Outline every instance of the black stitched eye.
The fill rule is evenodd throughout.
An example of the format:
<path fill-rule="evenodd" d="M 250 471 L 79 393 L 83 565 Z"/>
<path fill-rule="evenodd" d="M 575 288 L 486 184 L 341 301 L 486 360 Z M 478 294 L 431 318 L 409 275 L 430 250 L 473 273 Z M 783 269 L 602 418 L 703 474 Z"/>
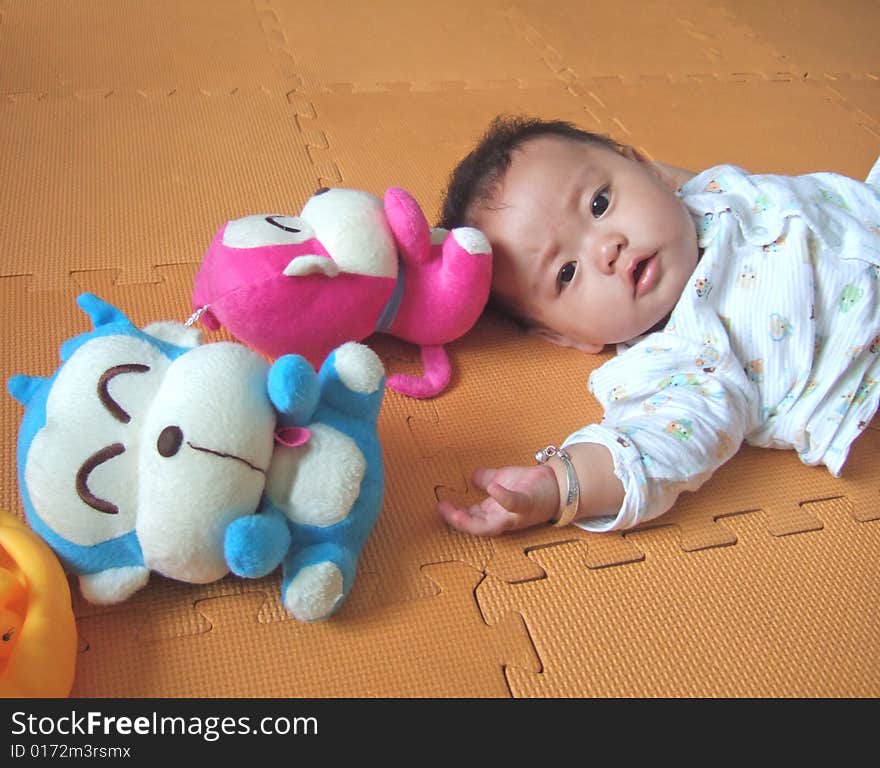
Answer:
<path fill-rule="evenodd" d="M 172 457 L 179 451 L 183 441 L 183 435 L 182 431 L 179 427 L 171 425 L 163 429 L 159 435 L 157 441 L 157 450 L 160 455 L 166 458 Z"/>
<path fill-rule="evenodd" d="M 126 449 L 121 443 L 115 443 L 106 446 L 94 453 L 83 462 L 76 474 L 75 481 L 75 487 L 79 496 L 84 503 L 101 513 L 114 515 L 119 513 L 118 506 L 107 500 L 97 496 L 90 490 L 88 483 L 91 473 L 100 466 L 125 453 Z"/>
<path fill-rule="evenodd" d="M 273 215 L 271 216 L 266 216 L 265 219 L 266 222 L 284 231 L 292 233 L 299 233 L 302 231 L 297 228 L 286 226 L 275 219 L 286 217 Z"/>
<path fill-rule="evenodd" d="M 601 217 L 606 211 L 610 204 L 608 189 L 606 188 L 601 190 L 591 202 L 591 212 L 594 217 L 597 218 Z"/>
<path fill-rule="evenodd" d="M 150 371 L 150 366 L 132 363 L 115 366 L 108 369 L 100 376 L 97 386 L 97 394 L 100 401 L 114 418 L 124 424 L 130 423 L 131 417 L 112 396 L 109 391 L 109 383 L 116 377 L 122 374 L 139 373 L 145 373 Z"/>

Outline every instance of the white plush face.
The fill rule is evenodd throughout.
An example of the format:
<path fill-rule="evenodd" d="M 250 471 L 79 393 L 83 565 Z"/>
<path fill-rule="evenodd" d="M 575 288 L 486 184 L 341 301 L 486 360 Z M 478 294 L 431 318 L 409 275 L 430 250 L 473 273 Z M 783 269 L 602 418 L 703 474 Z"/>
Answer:
<path fill-rule="evenodd" d="M 154 346 L 130 335 L 97 337 L 80 347 L 61 369 L 47 400 L 45 425 L 35 436 L 27 456 L 26 480 L 36 513 L 57 533 L 74 543 L 91 546 L 136 530 L 147 566 L 171 577 L 189 581 L 211 581 L 226 573 L 222 536 L 231 519 L 253 512 L 260 500 L 272 451 L 275 416 L 265 392 L 268 366 L 262 358 L 239 345 L 220 343 L 194 348 L 172 361 Z"/>
<path fill-rule="evenodd" d="M 223 234 L 222 245 L 232 249 L 248 249 L 277 246 L 291 246 L 291 258 L 283 273 L 289 276 L 299 276 L 323 271 L 333 277 L 340 272 L 373 276 L 396 278 L 398 265 L 396 246 L 380 199 L 364 191 L 336 188 L 316 194 L 304 206 L 300 216 L 260 215 L 249 216 L 229 222 Z"/>
<path fill-rule="evenodd" d="M 276 215 L 270 216 L 252 215 L 228 222 L 223 234 L 223 244 L 231 248 L 245 249 L 265 246 L 286 245 L 293 245 L 306 242 L 316 236 L 312 226 L 304 219 L 299 217 Z"/>
<path fill-rule="evenodd" d="M 82 346 L 61 369 L 47 400 L 45 426 L 35 435 L 28 454 L 25 477 L 35 511 L 54 531 L 74 543 L 89 546 L 120 536 L 134 529 L 137 512 L 137 496 L 130 491 L 130 480 L 137 476 L 137 450 L 140 439 L 139 428 L 171 361 L 152 345 L 132 337 L 119 335 L 96 338 Z"/>
<path fill-rule="evenodd" d="M 139 478 L 137 533 L 149 567 L 169 576 L 192 582 L 207 582 L 222 577 L 227 571 L 223 548 L 225 530 L 231 521 L 256 510 L 264 487 L 274 442 L 275 413 L 266 393 L 267 363 L 242 345 L 218 343 L 194 349 L 175 360 L 163 380 L 144 423 L 139 455 Z"/>

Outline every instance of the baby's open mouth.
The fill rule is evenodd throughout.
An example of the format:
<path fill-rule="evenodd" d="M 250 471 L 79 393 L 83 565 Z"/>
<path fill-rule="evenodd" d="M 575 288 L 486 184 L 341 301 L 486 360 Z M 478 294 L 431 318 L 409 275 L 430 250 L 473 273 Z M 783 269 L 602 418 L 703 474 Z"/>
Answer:
<path fill-rule="evenodd" d="M 642 274 L 645 268 L 652 257 L 653 256 L 649 256 L 638 263 L 635 268 L 633 274 L 633 284 L 637 285 Z"/>
<path fill-rule="evenodd" d="M 639 260 L 634 266 L 632 274 L 633 291 L 635 296 L 639 296 L 651 289 L 657 277 L 657 270 L 654 268 L 656 253 L 653 253 Z"/>

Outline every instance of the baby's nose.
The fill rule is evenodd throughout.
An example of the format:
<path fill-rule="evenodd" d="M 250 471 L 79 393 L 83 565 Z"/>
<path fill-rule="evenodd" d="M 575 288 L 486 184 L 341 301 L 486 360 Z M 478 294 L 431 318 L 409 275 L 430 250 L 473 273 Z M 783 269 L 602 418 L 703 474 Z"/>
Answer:
<path fill-rule="evenodd" d="M 612 274 L 616 268 L 616 263 L 626 243 L 625 237 L 618 233 L 602 233 L 597 236 L 594 246 L 594 256 L 597 267 L 602 271 L 608 274 Z"/>

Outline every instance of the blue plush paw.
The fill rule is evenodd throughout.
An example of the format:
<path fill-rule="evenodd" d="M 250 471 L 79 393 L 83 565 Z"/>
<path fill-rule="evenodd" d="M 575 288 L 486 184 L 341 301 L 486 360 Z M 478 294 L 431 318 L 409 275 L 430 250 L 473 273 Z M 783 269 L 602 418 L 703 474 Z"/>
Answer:
<path fill-rule="evenodd" d="M 298 355 L 285 355 L 277 360 L 270 369 L 268 380 L 268 390 L 271 401 L 279 412 L 288 417 L 286 421 L 301 425 L 308 423 L 311 419 L 318 402 L 320 393 L 317 373 L 305 359 Z"/>
<path fill-rule="evenodd" d="M 112 604 L 124 601 L 147 583 L 150 573 L 149 569 L 141 565 L 136 566 L 123 566 L 110 568 L 93 574 L 84 574 L 80 576 L 80 586 L 83 596 L 90 602 L 94 604 Z"/>
<path fill-rule="evenodd" d="M 299 621 L 317 621 L 329 617 L 344 599 L 344 581 L 342 573 L 336 565 L 328 560 L 303 567 L 284 588 L 282 598 L 286 610 Z"/>
<path fill-rule="evenodd" d="M 337 348 L 322 368 L 322 376 L 336 378 L 348 391 L 368 395 L 376 393 L 381 386 L 384 375 L 384 370 L 381 361 L 374 351 L 365 345 L 354 342 L 349 342 Z"/>
<path fill-rule="evenodd" d="M 368 346 L 354 342 L 348 342 L 335 349 L 321 367 L 320 373 L 322 405 L 369 423 L 375 423 L 383 399 L 385 375 L 381 360 Z"/>
<path fill-rule="evenodd" d="M 347 548 L 332 542 L 322 542 L 305 548 L 288 557 L 284 564 L 284 574 L 282 584 L 282 600 L 287 611 L 300 621 L 315 621 L 329 617 L 343 602 L 354 581 L 358 558 Z"/>
<path fill-rule="evenodd" d="M 235 520 L 227 529 L 225 539 L 225 556 L 230 570 L 238 576 L 253 578 L 262 577 L 273 571 L 282 561 L 290 546 L 291 541 L 288 526 L 282 516 L 273 514 L 254 514 Z"/>

